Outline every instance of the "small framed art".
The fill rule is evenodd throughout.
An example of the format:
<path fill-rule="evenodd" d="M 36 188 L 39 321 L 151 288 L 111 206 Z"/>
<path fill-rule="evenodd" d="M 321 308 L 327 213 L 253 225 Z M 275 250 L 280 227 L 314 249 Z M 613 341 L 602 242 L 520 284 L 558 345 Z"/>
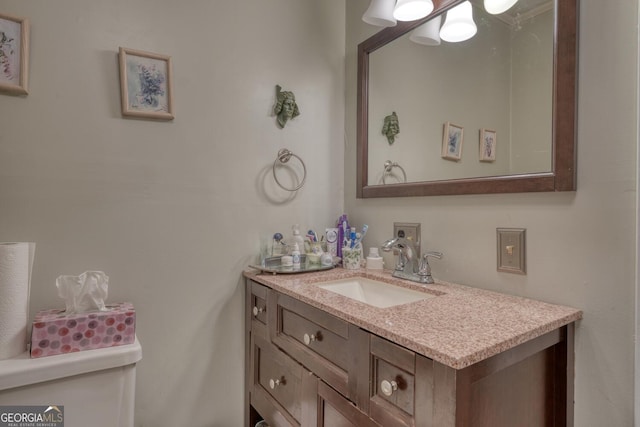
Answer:
<path fill-rule="evenodd" d="M 29 19 L 10 16 L 4 14 L 0 14 L 0 91 L 15 94 L 28 94 L 28 67 L 29 45 Z"/>
<path fill-rule="evenodd" d="M 480 130 L 479 153 L 479 160 L 483 162 L 492 162 L 496 160 L 496 130 L 484 129 L 484 128 Z"/>
<path fill-rule="evenodd" d="M 460 160 L 462 155 L 463 135 L 463 127 L 447 122 L 444 125 L 442 148 L 442 152 L 441 154 L 442 158 L 456 161 Z"/>
<path fill-rule="evenodd" d="M 129 116 L 165 120 L 170 120 L 174 119 L 173 106 L 173 95 L 171 57 L 163 55 L 120 47 L 119 56 L 122 112 L 123 116 Z"/>

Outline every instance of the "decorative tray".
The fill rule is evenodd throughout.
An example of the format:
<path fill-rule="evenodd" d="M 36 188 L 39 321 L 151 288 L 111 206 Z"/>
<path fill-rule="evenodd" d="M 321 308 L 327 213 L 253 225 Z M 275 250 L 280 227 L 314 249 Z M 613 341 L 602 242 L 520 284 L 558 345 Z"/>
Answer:
<path fill-rule="evenodd" d="M 249 267 L 260 270 L 260 271 L 275 274 L 295 274 L 333 269 L 340 261 L 340 257 L 333 257 L 333 263 L 330 265 L 323 265 L 319 263 L 310 263 L 305 254 L 301 254 L 300 267 L 295 269 L 290 265 L 286 266 L 281 264 L 281 256 L 266 258 L 262 263 L 262 265 L 249 265 Z"/>

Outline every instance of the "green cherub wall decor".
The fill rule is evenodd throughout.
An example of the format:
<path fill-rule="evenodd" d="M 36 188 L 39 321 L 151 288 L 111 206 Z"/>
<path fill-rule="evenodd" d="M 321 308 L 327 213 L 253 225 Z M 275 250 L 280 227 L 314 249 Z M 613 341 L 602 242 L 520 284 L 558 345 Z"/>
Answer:
<path fill-rule="evenodd" d="M 395 136 L 400 133 L 398 117 L 396 112 L 392 112 L 392 114 L 385 117 L 383 126 L 382 130 L 382 134 L 384 134 L 387 138 L 389 145 L 392 145 L 395 141 Z"/>
<path fill-rule="evenodd" d="M 299 109 L 295 100 L 295 95 L 290 91 L 282 91 L 281 85 L 276 85 L 276 103 L 273 110 L 274 113 L 277 117 L 277 122 L 282 129 L 288 120 L 297 117 L 300 113 Z"/>

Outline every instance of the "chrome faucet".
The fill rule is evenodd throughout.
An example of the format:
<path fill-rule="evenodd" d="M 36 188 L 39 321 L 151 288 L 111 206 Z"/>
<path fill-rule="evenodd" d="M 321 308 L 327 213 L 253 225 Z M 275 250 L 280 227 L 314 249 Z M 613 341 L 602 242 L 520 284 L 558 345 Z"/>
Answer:
<path fill-rule="evenodd" d="M 418 264 L 417 260 L 418 256 L 415 247 L 411 241 L 402 237 L 398 237 L 385 241 L 381 247 L 382 251 L 389 252 L 393 249 L 399 249 L 399 254 L 396 265 L 395 270 L 410 274 L 416 274 L 418 271 Z"/>
<path fill-rule="evenodd" d="M 431 269 L 428 263 L 428 257 L 435 257 L 439 259 L 442 257 L 442 253 L 436 252 L 427 252 L 421 259 L 417 252 L 413 243 L 408 239 L 401 237 L 397 237 L 392 239 L 385 241 L 381 247 L 382 251 L 389 252 L 394 249 L 398 249 L 399 253 L 395 269 L 392 275 L 394 277 L 400 278 L 427 284 L 434 283 L 431 273 Z"/>

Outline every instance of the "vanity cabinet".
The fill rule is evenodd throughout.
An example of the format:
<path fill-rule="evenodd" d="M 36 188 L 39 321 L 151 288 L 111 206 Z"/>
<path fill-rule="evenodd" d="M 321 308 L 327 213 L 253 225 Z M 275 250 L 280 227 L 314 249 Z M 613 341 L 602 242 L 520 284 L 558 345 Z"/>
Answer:
<path fill-rule="evenodd" d="M 252 427 L 262 418 L 272 426 L 335 427 L 452 427 L 573 426 L 573 322 L 462 369 L 455 369 L 372 333 L 320 309 L 248 279 L 246 291 L 246 353 L 245 427 Z"/>

